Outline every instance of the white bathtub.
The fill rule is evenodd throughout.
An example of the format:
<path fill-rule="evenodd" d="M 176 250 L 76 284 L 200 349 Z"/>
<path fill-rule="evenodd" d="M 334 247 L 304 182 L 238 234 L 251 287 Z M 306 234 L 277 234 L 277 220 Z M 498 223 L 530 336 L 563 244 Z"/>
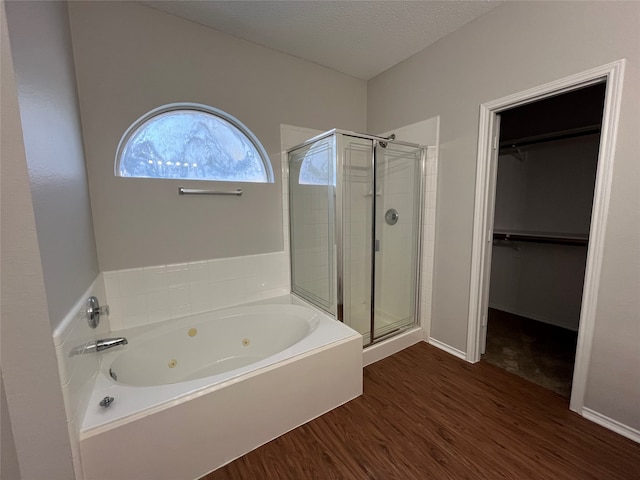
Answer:
<path fill-rule="evenodd" d="M 152 326 L 112 332 L 111 336 L 125 336 L 129 344 L 105 352 L 80 433 L 80 453 L 86 479 L 193 479 L 203 475 L 294 428 L 362 394 L 362 360 L 361 335 L 290 295 L 266 303 L 205 313 L 173 320 Z M 108 396 L 115 399 L 109 408 L 99 407 L 99 401 Z"/>
<path fill-rule="evenodd" d="M 109 362 L 105 362 L 105 369 L 116 383 L 133 386 L 157 386 L 186 382 L 208 378 L 205 383 L 212 385 L 245 372 L 245 367 L 256 368 L 258 362 L 272 363 L 278 360 L 277 355 L 290 357 L 311 343 L 315 345 L 318 339 L 312 335 L 318 327 L 320 314 L 306 307 L 290 304 L 286 305 L 267 305 L 240 307 L 229 310 L 200 314 L 178 320 L 139 335 L 129 335 L 130 343 Z M 326 340 L 332 340 L 329 335 L 340 332 L 336 328 L 319 334 Z"/>

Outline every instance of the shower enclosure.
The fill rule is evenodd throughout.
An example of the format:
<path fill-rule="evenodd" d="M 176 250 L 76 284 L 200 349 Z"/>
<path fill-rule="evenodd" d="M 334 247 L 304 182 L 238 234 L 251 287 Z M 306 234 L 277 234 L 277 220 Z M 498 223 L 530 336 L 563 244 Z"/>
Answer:
<path fill-rule="evenodd" d="M 417 297 L 419 272 L 422 192 L 424 150 L 421 146 L 386 138 L 338 130 L 332 130 L 288 150 L 291 266 L 292 292 L 323 309 L 361 333 L 365 347 L 407 329 L 418 323 Z"/>

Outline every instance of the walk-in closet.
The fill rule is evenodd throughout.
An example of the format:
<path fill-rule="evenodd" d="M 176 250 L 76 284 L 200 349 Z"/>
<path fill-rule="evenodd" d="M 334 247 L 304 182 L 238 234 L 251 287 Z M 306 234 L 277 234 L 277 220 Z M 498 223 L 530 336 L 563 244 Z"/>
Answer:
<path fill-rule="evenodd" d="M 566 397 L 570 396 L 588 245 L 606 83 L 597 84 L 500 112 L 498 167 L 497 173 L 486 344 L 482 359 L 503 368 Z"/>

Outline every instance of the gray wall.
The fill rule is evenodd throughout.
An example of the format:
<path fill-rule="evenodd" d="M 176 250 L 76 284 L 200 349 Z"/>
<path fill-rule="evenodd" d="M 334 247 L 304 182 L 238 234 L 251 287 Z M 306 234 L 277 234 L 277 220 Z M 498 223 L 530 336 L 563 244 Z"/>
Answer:
<path fill-rule="evenodd" d="M 640 299 L 640 218 L 638 181 L 640 174 L 638 126 L 640 122 L 640 4 L 633 2 L 510 2 L 490 12 L 372 80 L 368 84 L 368 130 L 385 131 L 394 125 L 401 125 L 440 115 L 440 147 L 435 270 L 431 336 L 460 350 L 466 349 L 479 106 L 483 103 L 622 58 L 627 59 L 607 230 L 594 340 L 585 400 L 586 406 L 634 428 L 640 428 L 640 377 L 636 374 L 640 363 Z"/>
<path fill-rule="evenodd" d="M 68 14 L 65 2 L 8 2 L 6 10 L 13 58 L 17 80 L 21 120 L 32 192 L 38 237 L 51 323 L 55 328 L 97 276 L 98 269 L 78 106 Z"/>
<path fill-rule="evenodd" d="M 279 251 L 283 250 L 280 159 L 280 123 L 325 130 L 335 127 L 357 130 L 366 130 L 366 82 L 336 72 L 134 3 L 108 2 L 71 2 L 69 6 L 99 262 L 102 271 Z M 241 186 L 245 192 L 242 197 L 177 197 L 177 188 L 185 181 L 117 178 L 113 174 L 116 147 L 126 129 L 141 115 L 163 104 L 186 101 L 207 104 L 225 111 L 239 119 L 261 140 L 272 159 L 276 184 L 247 184 L 190 182 L 191 187 L 232 189 Z"/>
<path fill-rule="evenodd" d="M 11 420 L 5 393 L 4 380 L 0 374 L 0 424 L 2 427 L 0 433 L 0 478 L 7 480 L 19 480 L 21 476 L 13 434 Z"/>
<path fill-rule="evenodd" d="M 2 429 L 12 427 L 17 457 L 22 476 L 26 480 L 68 480 L 74 477 L 70 444 L 47 306 L 44 281 L 25 154 L 14 72 L 5 19 L 5 3 L 0 6 L 2 15 L 0 112 L 1 116 L 0 167 L 2 172 L 0 190 L 0 250 L 2 354 L 2 377 L 11 426 L 3 422 Z"/>

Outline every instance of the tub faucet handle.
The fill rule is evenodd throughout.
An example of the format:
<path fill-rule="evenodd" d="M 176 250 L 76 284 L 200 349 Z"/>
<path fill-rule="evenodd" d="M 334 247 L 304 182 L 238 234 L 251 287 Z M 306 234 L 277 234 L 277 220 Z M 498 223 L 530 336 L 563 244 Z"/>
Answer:
<path fill-rule="evenodd" d="M 101 315 L 109 315 L 110 311 L 109 306 L 107 305 L 100 306 L 98 299 L 94 295 L 88 298 L 86 306 L 86 312 L 88 323 L 91 328 L 95 328 L 99 325 Z"/>

